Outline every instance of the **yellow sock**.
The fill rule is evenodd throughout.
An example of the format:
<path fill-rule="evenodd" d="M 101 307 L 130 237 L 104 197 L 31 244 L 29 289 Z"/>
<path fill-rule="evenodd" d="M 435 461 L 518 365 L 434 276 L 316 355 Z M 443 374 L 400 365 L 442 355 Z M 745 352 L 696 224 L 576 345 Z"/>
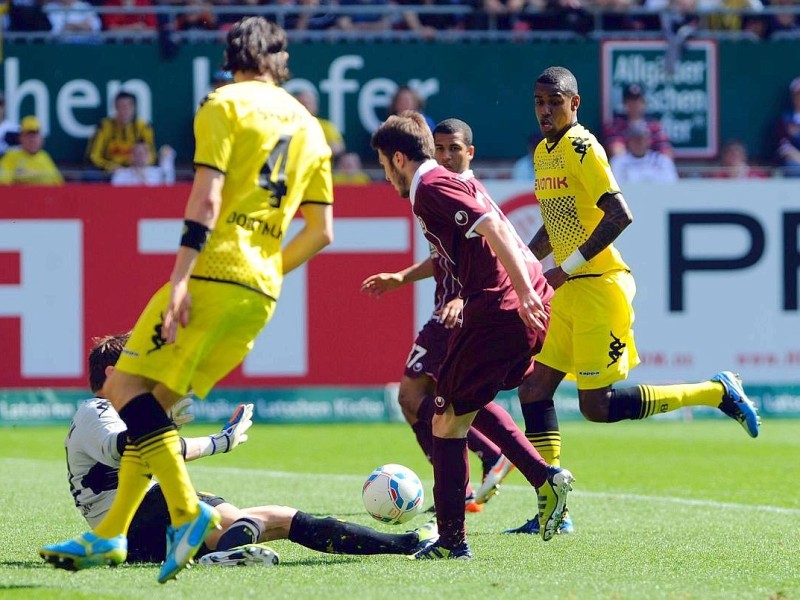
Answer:
<path fill-rule="evenodd" d="M 560 430 L 551 431 L 534 433 L 526 433 L 526 436 L 531 443 L 548 464 L 552 466 L 560 466 L 561 442 Z"/>
<path fill-rule="evenodd" d="M 94 530 L 95 535 L 105 538 L 112 538 L 122 534 L 126 534 L 135 513 L 144 498 L 151 478 L 149 470 L 143 461 L 137 446 L 127 445 L 121 459 L 120 468 L 118 476 L 118 488 L 110 510 Z"/>
<path fill-rule="evenodd" d="M 159 482 L 169 509 L 172 525 L 177 528 L 188 522 L 197 516 L 199 512 L 197 495 L 191 483 L 181 451 L 180 440 L 177 432 L 173 429 L 159 434 L 139 443 L 139 448 L 143 458 L 150 468 L 152 473 Z"/>
<path fill-rule="evenodd" d="M 686 406 L 705 406 L 716 407 L 721 403 L 724 391 L 722 384 L 717 382 L 708 381 L 700 383 L 656 386 L 648 385 L 638 385 L 642 395 L 642 412 L 640 418 L 645 418 L 657 413 L 663 413 L 673 411 Z"/>

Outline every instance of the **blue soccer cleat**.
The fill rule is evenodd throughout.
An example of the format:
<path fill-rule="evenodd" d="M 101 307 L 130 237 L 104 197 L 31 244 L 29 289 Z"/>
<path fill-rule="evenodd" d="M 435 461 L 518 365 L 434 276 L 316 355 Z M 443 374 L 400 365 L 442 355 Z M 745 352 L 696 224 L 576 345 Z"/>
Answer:
<path fill-rule="evenodd" d="M 519 527 L 505 530 L 503 533 L 508 534 L 519 534 L 540 535 L 540 529 L 538 517 L 534 517 Z M 558 529 L 558 535 L 567 535 L 575 532 L 573 521 L 566 507 L 565 507 L 561 524 Z"/>
<path fill-rule="evenodd" d="M 184 525 L 177 528 L 169 526 L 167 530 L 167 551 L 166 558 L 161 567 L 158 578 L 159 583 L 164 583 L 169 580 L 175 578 L 179 571 L 187 566 L 199 549 L 211 529 L 219 527 L 221 516 L 217 510 L 204 502 L 199 501 L 199 515 Z"/>
<path fill-rule="evenodd" d="M 102 538 L 91 532 L 87 532 L 70 540 L 46 546 L 39 550 L 39 554 L 44 560 L 57 568 L 73 571 L 102 565 L 115 566 L 125 561 L 127 554 L 127 540 L 123 534 L 110 539 Z"/>
<path fill-rule="evenodd" d="M 414 560 L 431 560 L 444 559 L 467 560 L 474 558 L 474 555 L 466 541 L 463 542 L 453 549 L 449 549 L 441 546 L 439 541 L 437 541 L 407 558 Z"/>
<path fill-rule="evenodd" d="M 723 413 L 740 423 L 746 432 L 753 438 L 758 437 L 761 420 L 756 407 L 743 390 L 741 379 L 738 374 L 727 371 L 723 371 L 711 378 L 711 381 L 722 383 L 724 390 L 723 400 L 718 407 Z"/>

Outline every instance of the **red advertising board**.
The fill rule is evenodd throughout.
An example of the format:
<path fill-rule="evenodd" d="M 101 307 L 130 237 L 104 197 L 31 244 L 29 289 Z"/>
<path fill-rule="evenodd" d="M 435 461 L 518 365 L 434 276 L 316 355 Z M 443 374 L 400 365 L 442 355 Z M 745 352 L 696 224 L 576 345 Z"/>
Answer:
<path fill-rule="evenodd" d="M 86 379 L 85 357 L 94 337 L 129 329 L 153 292 L 166 281 L 170 273 L 189 185 L 166 188 L 119 188 L 77 185 L 58 188 L 3 188 L 0 203 L 0 338 L 4 350 L 0 367 L 0 387 L 85 387 Z M 334 244 L 306 267 L 289 276 L 275 318 L 256 343 L 257 359 L 232 373 L 223 384 L 237 387 L 283 385 L 374 385 L 398 380 L 414 334 L 414 292 L 410 287 L 376 300 L 359 293 L 360 282 L 371 273 L 401 269 L 413 262 L 416 230 L 408 204 L 387 185 L 337 188 L 335 211 L 336 225 Z"/>

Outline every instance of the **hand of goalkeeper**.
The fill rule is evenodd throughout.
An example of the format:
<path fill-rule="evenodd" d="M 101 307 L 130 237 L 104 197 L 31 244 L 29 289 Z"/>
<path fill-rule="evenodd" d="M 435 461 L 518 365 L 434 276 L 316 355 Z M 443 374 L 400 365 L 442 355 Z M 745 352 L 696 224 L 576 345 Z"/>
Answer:
<path fill-rule="evenodd" d="M 240 404 L 234 412 L 231 418 L 223 427 L 220 433 L 210 436 L 214 448 L 212 454 L 221 453 L 227 453 L 240 444 L 247 441 L 248 437 L 246 433 L 252 424 L 252 418 L 254 406 L 251 402 L 247 404 Z"/>
<path fill-rule="evenodd" d="M 190 411 L 193 403 L 192 395 L 187 395 L 173 405 L 170 411 L 169 416 L 178 429 L 184 425 L 193 421 L 195 417 Z"/>

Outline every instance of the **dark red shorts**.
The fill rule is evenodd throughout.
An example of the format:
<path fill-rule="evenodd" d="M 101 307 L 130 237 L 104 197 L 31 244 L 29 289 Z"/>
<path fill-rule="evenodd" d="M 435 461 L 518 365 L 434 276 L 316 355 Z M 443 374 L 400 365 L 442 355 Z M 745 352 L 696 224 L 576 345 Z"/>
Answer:
<path fill-rule="evenodd" d="M 437 319 L 432 319 L 423 326 L 413 344 L 407 360 L 404 375 L 410 378 L 415 378 L 425 375 L 436 380 L 442 363 L 446 355 L 450 336 L 454 330 L 445 328 Z"/>
<path fill-rule="evenodd" d="M 511 313 L 508 318 L 492 323 L 484 323 L 471 327 L 453 329 L 448 351 L 440 370 L 436 390 L 436 413 L 442 414 L 451 403 L 457 416 L 478 410 L 494 399 L 499 391 L 517 388 L 532 368 L 534 356 L 541 350 L 546 332 L 536 332 L 526 327 L 516 313 Z"/>

